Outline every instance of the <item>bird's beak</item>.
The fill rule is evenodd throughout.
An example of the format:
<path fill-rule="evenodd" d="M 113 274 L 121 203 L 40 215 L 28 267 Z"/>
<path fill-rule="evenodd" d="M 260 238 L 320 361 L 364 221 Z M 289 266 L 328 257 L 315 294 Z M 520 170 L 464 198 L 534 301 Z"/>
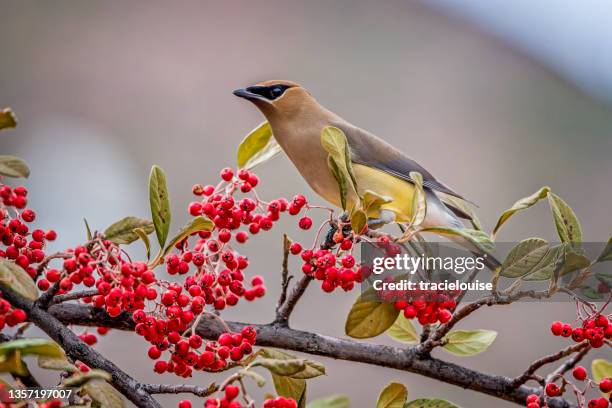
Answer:
<path fill-rule="evenodd" d="M 248 100 L 255 101 L 263 101 L 269 103 L 267 99 L 260 95 L 250 91 L 249 88 L 240 88 L 242 89 L 237 89 L 233 91 L 234 95 Z"/>

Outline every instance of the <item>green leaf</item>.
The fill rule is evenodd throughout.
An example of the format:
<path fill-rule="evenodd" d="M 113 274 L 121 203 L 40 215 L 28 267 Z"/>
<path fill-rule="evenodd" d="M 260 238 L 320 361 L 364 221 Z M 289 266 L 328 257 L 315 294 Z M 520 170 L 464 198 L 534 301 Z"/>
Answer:
<path fill-rule="evenodd" d="M 489 235 L 482 231 L 465 228 L 460 228 L 444 227 L 430 227 L 420 230 L 423 232 L 431 232 L 443 235 L 459 236 L 464 238 L 477 248 L 486 253 L 490 252 L 494 250 L 494 245 Z"/>
<path fill-rule="evenodd" d="M 298 402 L 298 407 L 302 407 L 305 406 L 306 394 L 306 381 L 302 379 L 296 379 L 288 377 L 272 374 L 272 377 L 275 389 L 278 395 L 287 398 L 291 398 Z"/>
<path fill-rule="evenodd" d="M 392 303 L 367 300 L 363 300 L 360 296 L 353 305 L 347 317 L 345 325 L 345 333 L 351 337 L 356 338 L 369 338 L 374 337 L 384 332 L 393 325 L 400 311 L 395 308 Z"/>
<path fill-rule="evenodd" d="M 581 252 L 575 250 L 574 246 L 571 244 L 566 244 L 565 246 L 564 261 L 558 275 L 561 276 L 571 272 L 585 268 L 591 265 L 591 261 Z"/>
<path fill-rule="evenodd" d="M 17 125 L 17 121 L 15 116 L 13 112 L 10 108 L 5 108 L 0 111 L 0 130 L 12 128 L 15 128 Z"/>
<path fill-rule="evenodd" d="M 497 336 L 497 332 L 490 330 L 457 330 L 449 332 L 444 339 L 446 343 L 443 347 L 447 352 L 459 356 L 471 356 L 479 354 L 485 351 L 493 342 Z"/>
<path fill-rule="evenodd" d="M 33 301 L 37 299 L 38 292 L 35 283 L 26 271 L 18 265 L 5 259 L 0 259 L 0 282 L 1 282 L 20 295 L 28 299 Z"/>
<path fill-rule="evenodd" d="M 91 398 L 99 403 L 102 408 L 121 408 L 126 406 L 122 396 L 114 387 L 104 380 L 98 379 L 91 379 L 83 387 L 83 389 Z"/>
<path fill-rule="evenodd" d="M 45 339 L 30 338 L 28 339 L 19 339 L 10 341 L 0 344 L 0 356 L 3 356 L 17 350 L 19 350 L 23 356 L 28 355 L 36 355 L 57 358 L 65 357 L 65 354 L 58 344 L 51 340 Z"/>
<path fill-rule="evenodd" d="M 549 187 L 546 186 L 541 188 L 533 194 L 527 197 L 521 199 L 514 203 L 512 207 L 504 212 L 500 217 L 492 233 L 492 238 L 494 238 L 501 226 L 512 216 L 517 212 L 525 209 L 529 208 L 534 205 L 539 201 L 547 196 L 550 191 Z"/>
<path fill-rule="evenodd" d="M 327 126 L 322 130 L 321 137 L 321 143 L 323 147 L 329 154 L 328 161 L 328 165 L 339 185 L 340 200 L 345 211 L 349 193 L 358 196 L 358 191 L 356 179 L 352 167 L 350 152 L 345 134 L 338 128 L 331 126 Z M 349 184 L 351 188 L 349 192 Z"/>
<path fill-rule="evenodd" d="M 558 196 L 550 192 L 548 196 L 549 203 L 554 219 L 558 234 L 562 242 L 569 243 L 582 243 L 582 234 L 580 224 L 575 214 L 569 205 Z"/>
<path fill-rule="evenodd" d="M 30 170 L 27 164 L 22 159 L 12 156 L 0 155 L 0 174 L 7 177 L 18 178 L 27 178 L 30 174 Z"/>
<path fill-rule="evenodd" d="M 87 240 L 90 241 L 92 240 L 93 236 L 92 232 L 88 223 L 87 219 L 84 218 L 83 220 L 86 228 L 86 232 Z"/>
<path fill-rule="evenodd" d="M 612 378 L 612 362 L 608 361 L 604 359 L 596 359 L 592 361 L 591 368 L 592 373 L 594 381 L 598 383 L 604 378 Z M 609 393 L 603 395 L 611 395 Z"/>
<path fill-rule="evenodd" d="M 59 371 L 74 372 L 78 371 L 78 368 L 67 360 L 65 357 L 50 357 L 42 355 L 38 357 L 38 366 L 45 369 L 54 370 Z"/>
<path fill-rule="evenodd" d="M 563 265 L 565 258 L 565 245 L 561 244 L 551 247 L 549 247 L 544 255 L 536 265 L 525 275 L 520 278 L 526 281 L 541 281 L 551 279 L 557 271 L 558 272 Z"/>
<path fill-rule="evenodd" d="M 415 189 L 412 200 L 412 210 L 410 224 L 412 226 L 417 226 L 421 224 L 425 219 L 427 211 L 426 197 L 425 192 L 423 188 L 423 179 L 421 174 L 417 172 L 410 172 L 409 175 L 413 183 Z"/>
<path fill-rule="evenodd" d="M 149 181 L 149 195 L 152 218 L 160 247 L 164 247 L 168 234 L 171 220 L 171 216 L 169 198 L 167 188 L 165 172 L 159 167 L 154 165 L 151 170 Z"/>
<path fill-rule="evenodd" d="M 392 382 L 385 387 L 382 391 L 379 396 L 376 404 L 376 408 L 402 408 L 406 402 L 408 396 L 408 392 L 406 388 L 403 384 Z"/>
<path fill-rule="evenodd" d="M 458 406 L 448 401 L 440 399 L 430 398 L 420 398 L 422 399 L 417 399 L 410 402 L 405 405 L 404 408 L 459 408 Z"/>
<path fill-rule="evenodd" d="M 610 237 L 604 249 L 597 259 L 597 262 L 601 262 L 608 261 L 612 260 L 612 237 Z"/>
<path fill-rule="evenodd" d="M 387 334 L 394 339 L 400 342 L 408 344 L 414 344 L 419 341 L 419 337 L 414 326 L 410 320 L 404 317 L 404 315 L 400 313 L 397 318 L 393 325 L 387 330 Z"/>
<path fill-rule="evenodd" d="M 267 120 L 254 129 L 243 139 L 238 148 L 237 155 L 237 164 L 239 168 L 251 169 L 275 156 L 283 150 L 273 137 L 272 130 Z"/>
<path fill-rule="evenodd" d="M 142 228 L 136 228 L 132 231 L 143 241 L 146 251 L 146 256 L 148 261 L 149 260 L 151 251 L 150 244 L 150 240 L 149 240 L 147 232 Z"/>
<path fill-rule="evenodd" d="M 512 249 L 502 264 L 500 274 L 502 276 L 510 278 L 514 278 L 523 276 L 530 272 L 535 266 L 539 264 L 548 251 L 548 244 L 546 240 L 539 238 L 530 238 L 522 241 Z"/>
<path fill-rule="evenodd" d="M 30 374 L 27 366 L 23 360 L 21 352 L 18 350 L 14 350 L 4 355 L 0 356 L 0 372 L 6 372 L 23 376 Z"/>
<path fill-rule="evenodd" d="M 278 375 L 283 376 L 292 376 L 298 373 L 303 371 L 306 367 L 305 360 L 301 359 L 279 359 L 263 358 L 259 358 L 248 366 L 253 367 L 260 366 L 266 368 L 271 372 Z"/>
<path fill-rule="evenodd" d="M 340 394 L 341 395 L 334 395 L 326 398 L 320 399 L 315 400 L 307 404 L 307 408 L 350 408 L 350 400 L 348 396 Z"/>
<path fill-rule="evenodd" d="M 350 220 L 351 224 L 351 228 L 357 235 L 363 234 L 366 230 L 368 217 L 364 211 L 360 209 L 357 209 L 352 212 Z"/>
<path fill-rule="evenodd" d="M 193 219 L 179 231 L 179 232 L 170 242 L 166 247 L 163 252 L 164 255 L 171 251 L 174 246 L 192 234 L 202 231 L 211 231 L 214 227 L 214 223 L 209 219 L 203 216 L 198 216 Z"/>
<path fill-rule="evenodd" d="M 587 286 L 581 286 L 580 288 L 579 286 L 580 293 L 585 297 L 591 300 L 601 300 L 603 299 L 603 295 L 596 290 L 591 287 Z"/>
<path fill-rule="evenodd" d="M 317 377 L 325 374 L 325 367 L 321 363 L 307 359 L 301 359 L 304 363 L 304 369 L 289 376 L 296 379 L 308 379 Z M 273 349 L 268 348 L 264 348 L 260 350 L 259 354 L 265 358 L 281 360 L 295 360 L 297 357 L 288 353 Z"/>
<path fill-rule="evenodd" d="M 139 236 L 135 229 L 141 229 L 145 234 L 149 234 L 153 232 L 155 228 L 153 224 L 150 220 L 143 219 L 131 216 L 127 216 L 109 226 L 103 233 L 104 237 L 108 240 L 117 244 L 129 244 L 139 239 Z"/>

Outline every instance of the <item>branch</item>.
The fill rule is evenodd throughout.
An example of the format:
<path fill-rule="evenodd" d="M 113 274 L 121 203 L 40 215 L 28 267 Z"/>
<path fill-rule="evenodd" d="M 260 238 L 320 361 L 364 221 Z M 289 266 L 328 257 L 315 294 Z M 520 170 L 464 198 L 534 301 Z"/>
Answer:
<path fill-rule="evenodd" d="M 427 356 L 423 357 L 416 348 L 408 349 L 372 344 L 337 338 L 289 328 L 275 323 L 261 325 L 251 324 L 257 331 L 257 345 L 291 350 L 343 360 L 363 363 L 392 368 L 421 375 L 454 385 L 520 404 L 524 404 L 528 395 L 541 393 L 543 389 L 522 385 L 513 388 L 511 378 L 483 373 L 448 362 Z M 133 330 L 135 325 L 129 314 L 124 313 L 115 318 L 111 318 L 103 310 L 80 305 L 64 303 L 50 307 L 49 312 L 66 324 L 74 324 L 86 326 L 104 326 L 125 330 Z M 200 336 L 210 339 L 217 338 L 224 328 L 212 322 L 209 318 L 204 318 L 195 329 Z M 561 398 L 552 398 L 547 401 L 550 408 L 571 408 L 576 406 Z M 226 322 L 232 331 L 239 331 L 247 324 L 235 322 Z"/>
<path fill-rule="evenodd" d="M 288 267 L 290 248 L 291 242 L 286 234 L 283 235 L 283 258 L 282 262 L 281 285 L 281 292 L 276 308 L 276 317 L 277 321 L 283 320 L 279 312 L 282 306 L 286 302 L 288 287 L 289 283 L 292 278 L 289 274 L 289 267 Z"/>
<path fill-rule="evenodd" d="M 174 385 L 170 384 L 142 384 L 142 389 L 151 394 L 169 394 L 190 393 L 195 395 L 199 397 L 203 397 L 210 396 L 221 388 L 213 383 L 208 387 L 204 387 L 187 384 Z"/>
<path fill-rule="evenodd" d="M 98 294 L 98 289 L 85 289 L 87 290 L 78 291 L 56 296 L 48 303 L 51 304 L 56 304 L 73 300 L 81 299 L 85 297 L 90 297 L 94 296 Z"/>
<path fill-rule="evenodd" d="M 523 374 L 517 377 L 512 380 L 512 384 L 514 387 L 518 386 L 527 382 L 536 371 L 540 368 L 545 365 L 559 360 L 572 354 L 577 351 L 579 351 L 590 348 L 588 342 L 584 342 L 569 346 L 563 349 L 558 352 L 544 357 L 533 362 Z"/>
<path fill-rule="evenodd" d="M 113 385 L 124 395 L 138 407 L 161 408 L 160 404 L 147 392 L 143 389 L 141 384 L 95 350 L 86 345 L 78 336 L 65 326 L 65 322 L 58 320 L 59 316 L 53 315 L 33 302 L 24 298 L 10 289 L 4 283 L 0 282 L 0 287 L 3 297 L 13 305 L 26 311 L 28 318 L 64 349 L 67 355 L 75 360 L 79 360 L 91 367 L 103 370 L 111 374 Z"/>

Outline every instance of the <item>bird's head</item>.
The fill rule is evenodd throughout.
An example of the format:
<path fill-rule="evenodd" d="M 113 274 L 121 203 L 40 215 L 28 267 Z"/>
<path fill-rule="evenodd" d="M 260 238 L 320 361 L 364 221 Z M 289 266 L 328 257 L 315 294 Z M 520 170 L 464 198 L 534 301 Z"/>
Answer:
<path fill-rule="evenodd" d="M 235 90 L 233 94 L 250 101 L 257 106 L 260 111 L 271 121 L 278 118 L 288 119 L 296 115 L 306 106 L 314 102 L 314 100 L 307 90 L 297 83 L 285 80 L 270 80 L 247 87 Z"/>

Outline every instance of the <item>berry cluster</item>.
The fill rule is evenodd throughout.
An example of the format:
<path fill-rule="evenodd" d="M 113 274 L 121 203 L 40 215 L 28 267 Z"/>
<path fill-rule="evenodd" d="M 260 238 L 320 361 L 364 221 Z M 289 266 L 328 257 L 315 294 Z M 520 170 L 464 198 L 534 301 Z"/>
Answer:
<path fill-rule="evenodd" d="M 46 255 L 44 251 L 46 242 L 56 240 L 56 233 L 52 230 L 45 231 L 38 229 L 30 231 L 28 224 L 35 220 L 36 214 L 32 209 L 26 208 L 28 190 L 22 186 L 12 188 L 7 185 L 0 183 L 0 197 L 2 204 L 0 208 L 0 258 L 5 258 L 13 261 L 27 271 L 34 280 L 37 275 L 35 266 L 43 261 Z"/>
<path fill-rule="evenodd" d="M 331 293 L 337 288 L 341 288 L 345 291 L 349 291 L 353 289 L 355 282 L 359 283 L 363 281 L 363 275 L 362 270 L 356 263 L 354 256 L 349 252 L 352 247 L 352 242 L 346 238 L 340 245 L 340 249 L 344 254 L 341 256 L 327 249 L 319 249 L 315 251 L 310 249 L 302 250 L 301 245 L 297 243 L 293 243 L 290 248 L 291 253 L 296 255 L 301 253 L 301 259 L 303 260 L 302 269 L 303 273 L 317 280 L 321 281 L 321 287 L 324 292 Z"/>
<path fill-rule="evenodd" d="M 439 322 L 443 324 L 448 322 L 452 317 L 452 313 L 456 307 L 456 302 L 453 297 L 454 294 L 447 292 L 439 291 L 434 293 L 417 293 L 411 294 L 407 300 L 399 300 L 394 303 L 394 307 L 399 310 L 403 311 L 403 315 L 408 319 L 412 319 L 416 318 L 421 325 L 435 324 Z"/>
<path fill-rule="evenodd" d="M 593 348 L 599 348 L 603 346 L 606 339 L 612 339 L 612 324 L 607 317 L 601 314 L 597 314 L 582 321 L 582 325 L 574 328 L 569 324 L 558 321 L 553 322 L 551 326 L 551 331 L 554 336 L 571 337 L 575 342 L 579 343 L 587 340 Z"/>
<path fill-rule="evenodd" d="M 12 308 L 9 302 L 4 299 L 0 298 L 0 330 L 4 329 L 5 326 L 13 327 L 20 323 L 24 322 L 27 318 L 26 312 L 24 310 L 17 308 Z"/>

